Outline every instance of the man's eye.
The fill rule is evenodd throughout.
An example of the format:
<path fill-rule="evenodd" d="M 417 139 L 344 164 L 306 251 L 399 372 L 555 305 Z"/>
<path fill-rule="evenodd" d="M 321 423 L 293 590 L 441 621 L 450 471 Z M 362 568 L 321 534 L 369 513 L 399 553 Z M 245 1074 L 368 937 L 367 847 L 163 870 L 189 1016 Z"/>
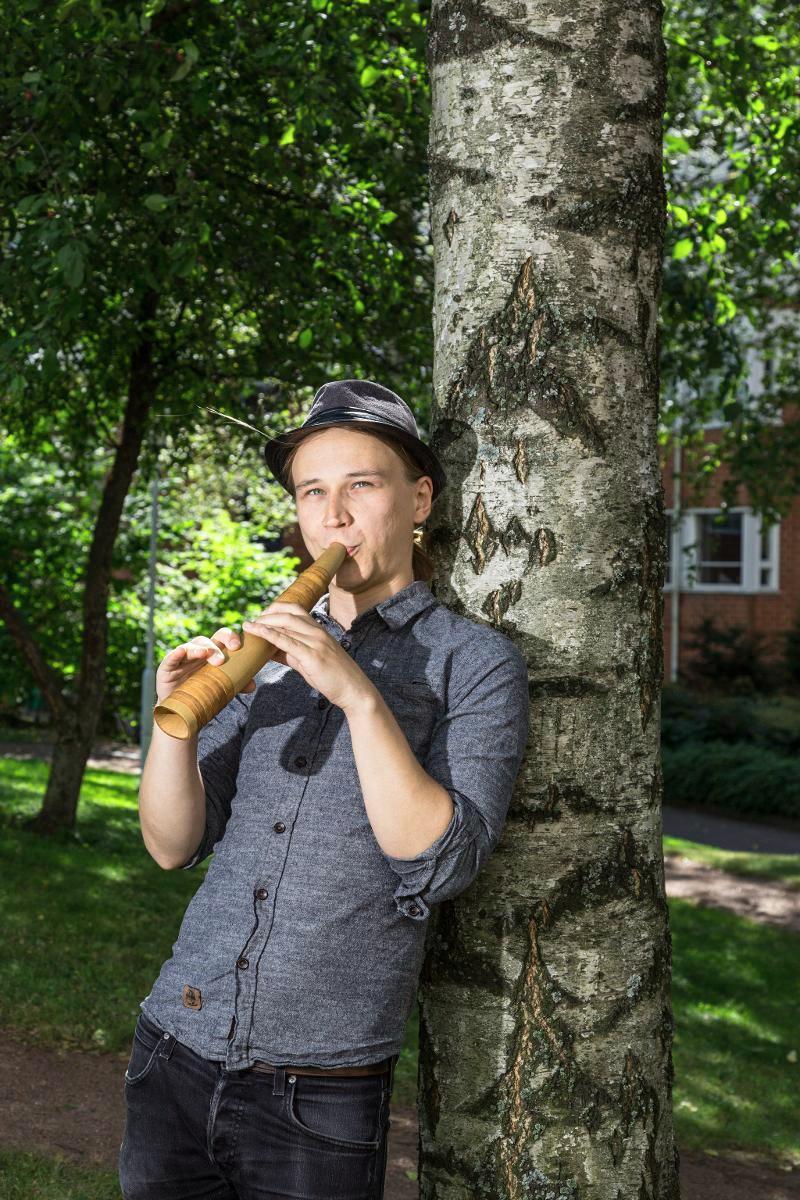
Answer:
<path fill-rule="evenodd" d="M 321 490 L 321 489 L 315 487 L 307 490 L 303 495 L 310 496 L 313 492 Z M 361 480 L 357 480 L 353 486 L 355 486 L 359 483 L 366 483 L 367 486 L 372 486 L 371 481 Z"/>

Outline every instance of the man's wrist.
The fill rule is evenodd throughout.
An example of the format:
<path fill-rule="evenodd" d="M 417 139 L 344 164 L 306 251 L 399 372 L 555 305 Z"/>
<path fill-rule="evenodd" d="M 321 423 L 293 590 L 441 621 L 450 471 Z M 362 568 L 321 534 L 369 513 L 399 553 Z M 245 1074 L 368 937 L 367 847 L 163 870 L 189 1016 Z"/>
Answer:
<path fill-rule="evenodd" d="M 341 705 L 346 717 L 351 718 L 371 714 L 377 711 L 381 698 L 380 693 L 371 681 L 365 679 L 363 686 L 358 689 L 347 702 Z"/>

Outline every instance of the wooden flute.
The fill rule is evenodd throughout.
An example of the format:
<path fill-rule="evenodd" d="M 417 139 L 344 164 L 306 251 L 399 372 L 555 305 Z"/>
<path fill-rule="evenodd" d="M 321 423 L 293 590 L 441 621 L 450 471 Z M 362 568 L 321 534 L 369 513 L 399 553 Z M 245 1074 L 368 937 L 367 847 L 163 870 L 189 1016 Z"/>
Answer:
<path fill-rule="evenodd" d="M 232 652 L 223 646 L 218 647 L 226 661 L 218 666 L 207 662 L 153 709 L 153 716 L 159 727 L 171 737 L 184 740 L 194 735 L 226 706 L 231 700 L 275 654 L 277 647 L 263 637 L 244 631 L 240 648 Z M 347 555 L 346 546 L 334 541 L 314 562 L 302 572 L 275 600 L 298 603 L 308 612 L 324 593 Z"/>

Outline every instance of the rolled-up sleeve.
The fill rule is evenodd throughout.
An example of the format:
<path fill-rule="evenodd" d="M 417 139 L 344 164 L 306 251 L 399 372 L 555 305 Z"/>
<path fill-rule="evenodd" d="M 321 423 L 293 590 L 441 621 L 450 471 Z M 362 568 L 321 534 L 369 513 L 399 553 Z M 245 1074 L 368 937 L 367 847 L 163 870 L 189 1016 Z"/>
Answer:
<path fill-rule="evenodd" d="M 244 731 L 248 718 L 252 692 L 234 697 L 214 718 L 201 728 L 198 734 L 197 761 L 205 792 L 206 812 L 206 825 L 200 844 L 192 857 L 180 869 L 189 870 L 206 858 L 223 836 L 231 813 L 231 805 L 236 792 L 237 780 Z"/>
<path fill-rule="evenodd" d="M 434 729 L 430 749 L 422 765 L 426 772 L 449 792 L 455 808 L 448 826 L 434 843 L 412 859 L 383 855 L 400 880 L 393 894 L 397 910 L 420 922 L 430 916 L 430 906 L 456 896 L 469 886 L 500 839 L 529 733 L 529 697 L 527 664 L 521 653 L 505 638 L 512 651 L 502 659 L 487 663 L 484 657 L 478 670 L 472 662 L 469 679 L 453 697 L 453 702 Z"/>

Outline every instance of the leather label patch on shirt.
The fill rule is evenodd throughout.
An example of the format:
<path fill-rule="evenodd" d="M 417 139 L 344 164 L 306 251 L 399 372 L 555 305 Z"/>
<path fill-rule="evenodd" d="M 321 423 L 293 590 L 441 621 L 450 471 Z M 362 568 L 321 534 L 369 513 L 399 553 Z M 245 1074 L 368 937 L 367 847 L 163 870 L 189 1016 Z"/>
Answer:
<path fill-rule="evenodd" d="M 202 999 L 200 990 L 189 985 L 184 985 L 183 990 L 183 1002 L 184 1006 L 195 1009 L 200 1009 L 202 1005 Z"/>

